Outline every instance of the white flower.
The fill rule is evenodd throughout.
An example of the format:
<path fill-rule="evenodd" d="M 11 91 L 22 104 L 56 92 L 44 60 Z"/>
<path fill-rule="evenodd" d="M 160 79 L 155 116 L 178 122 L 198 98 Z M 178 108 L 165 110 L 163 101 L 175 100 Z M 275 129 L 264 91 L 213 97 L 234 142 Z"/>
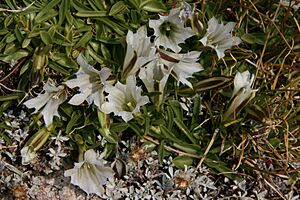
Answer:
<path fill-rule="evenodd" d="M 204 46 L 207 46 L 213 48 L 216 52 L 219 59 L 223 58 L 225 56 L 224 51 L 231 48 L 232 46 L 237 45 L 241 42 L 240 38 L 231 36 L 231 32 L 236 24 L 232 22 L 230 22 L 225 25 L 224 26 L 222 22 L 220 25 L 215 17 L 214 17 L 209 20 L 207 32 L 204 37 L 200 40 Z"/>
<path fill-rule="evenodd" d="M 75 185 L 77 185 L 82 189 L 88 194 L 94 193 L 100 196 L 104 194 L 105 190 L 103 186 L 107 184 L 111 178 L 112 180 L 114 176 L 114 173 L 112 169 L 104 166 L 104 160 L 98 157 L 96 152 L 92 149 L 89 150 L 84 153 L 84 161 L 75 164 L 74 168 L 65 171 L 64 176 L 71 176 L 71 183 Z"/>
<path fill-rule="evenodd" d="M 42 113 L 44 121 L 47 127 L 48 126 L 53 123 L 53 117 L 55 116 L 60 117 L 58 112 L 58 108 L 60 104 L 61 104 L 67 99 L 67 95 L 66 90 L 64 86 L 60 86 L 56 87 L 54 83 L 49 79 L 46 83 L 43 88 L 45 92 L 46 93 L 40 94 L 36 97 L 25 102 L 24 105 L 28 107 L 29 108 L 35 108 L 35 113 L 41 109 L 42 107 L 41 115 Z"/>
<path fill-rule="evenodd" d="M 251 91 L 251 86 L 254 80 L 254 76 L 252 74 L 252 77 L 249 71 L 245 71 L 241 73 L 239 72 L 237 72 L 234 79 L 234 90 L 232 96 L 233 96 L 239 92 L 241 88 L 244 88 L 249 91 L 250 89 Z"/>
<path fill-rule="evenodd" d="M 155 103 L 161 104 L 164 96 L 164 89 L 170 73 L 171 73 L 171 68 L 169 69 L 165 69 L 164 64 L 159 60 L 161 59 L 155 59 L 148 64 L 144 67 L 140 69 L 139 77 L 143 82 L 149 92 L 158 92 L 162 93 L 158 96 L 158 100 L 155 96 L 151 98 Z"/>
<path fill-rule="evenodd" d="M 187 85 L 191 88 L 192 88 L 192 84 L 186 79 L 192 77 L 192 75 L 196 72 L 202 71 L 204 69 L 203 68 L 200 63 L 197 62 L 199 59 L 201 52 L 194 51 L 186 53 L 187 54 L 177 54 L 168 52 L 163 50 L 159 50 L 160 55 L 162 62 L 163 63 L 168 67 L 172 69 L 172 73 L 171 73 L 174 78 L 180 82 Z"/>
<path fill-rule="evenodd" d="M 249 71 L 242 72 L 244 73 L 237 72 L 234 79 L 234 90 L 232 96 L 232 100 L 229 107 L 223 117 L 225 121 L 231 114 L 234 114 L 234 116 L 245 106 L 255 97 L 255 94 L 257 90 L 252 90 L 251 86 L 253 82 L 254 78 L 250 73 Z"/>
<path fill-rule="evenodd" d="M 150 99 L 146 96 L 141 96 L 141 87 L 137 87 L 136 84 L 136 80 L 135 76 L 129 76 L 126 81 L 126 85 L 122 84 L 118 81 L 115 86 L 112 86 L 108 85 L 105 87 L 105 91 L 110 94 L 107 96 L 108 102 L 103 103 L 101 108 L 104 113 L 108 114 L 112 112 L 117 116 L 121 116 L 124 121 L 127 122 L 133 118 L 133 113 L 136 113 L 140 111 L 140 107 L 148 103 Z"/>
<path fill-rule="evenodd" d="M 79 89 L 80 93 L 75 95 L 70 99 L 69 103 L 73 105 L 79 105 L 85 101 L 86 100 L 90 106 L 94 101 L 95 105 L 100 108 L 100 107 L 103 102 L 104 98 L 103 93 L 103 89 L 105 82 L 111 74 L 111 70 L 107 68 L 103 68 L 99 71 L 95 69 L 90 65 L 88 63 L 82 55 L 83 54 L 80 54 L 77 59 L 78 64 L 80 65 L 80 69 L 79 70 L 76 74 L 77 78 L 76 79 L 72 79 L 65 82 L 66 85 L 71 88 L 79 87 Z"/>
<path fill-rule="evenodd" d="M 171 10 L 168 16 L 160 16 L 160 19 L 156 20 L 150 20 L 149 23 L 149 27 L 153 28 L 154 30 L 154 35 L 158 37 L 156 38 L 155 42 L 155 45 L 160 46 L 164 46 L 162 47 L 168 48 L 177 53 L 181 51 L 181 47 L 178 46 L 179 43 L 184 43 L 185 40 L 190 37 L 194 35 L 192 29 L 188 27 L 184 28 L 184 23 L 180 18 L 179 13 L 180 15 L 180 8 L 176 8 Z"/>
<path fill-rule="evenodd" d="M 143 26 L 138 29 L 136 33 L 133 33 L 133 32 L 129 30 L 126 37 L 127 47 L 126 55 L 125 58 L 123 66 L 123 73 L 125 78 L 126 78 L 130 75 L 135 75 L 136 73 L 139 69 L 141 67 L 148 62 L 153 59 L 153 57 L 155 54 L 156 49 L 154 48 L 154 44 L 150 42 L 150 37 L 147 37 L 147 30 L 146 26 Z"/>

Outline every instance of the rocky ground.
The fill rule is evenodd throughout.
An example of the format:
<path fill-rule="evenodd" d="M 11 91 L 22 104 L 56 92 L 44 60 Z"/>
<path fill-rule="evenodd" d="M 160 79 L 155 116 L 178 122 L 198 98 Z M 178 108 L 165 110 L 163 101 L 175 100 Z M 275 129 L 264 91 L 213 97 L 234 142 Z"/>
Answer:
<path fill-rule="evenodd" d="M 119 159 L 111 163 L 116 173 L 115 183 L 108 184 L 106 187 L 106 198 L 113 199 L 290 199 L 294 200 L 299 199 L 299 191 L 300 185 L 299 181 L 294 184 L 290 185 L 284 175 L 280 176 L 276 175 L 267 175 L 262 173 L 254 178 L 249 175 L 245 175 L 243 181 L 239 183 L 231 180 L 221 174 L 215 174 L 210 171 L 204 166 L 197 169 L 193 167 L 182 169 L 178 169 L 172 165 L 172 157 L 166 157 L 161 165 L 158 160 L 157 151 L 148 151 L 146 146 L 132 140 L 125 142 L 121 142 Z M 74 167 L 67 160 L 67 155 L 70 150 L 63 142 L 66 138 L 59 136 L 52 138 L 50 143 L 43 149 L 39 152 L 39 156 L 34 164 L 26 165 L 21 165 L 19 151 L 20 147 L 26 139 L 27 131 L 25 124 L 29 121 L 26 112 L 22 111 L 10 111 L 3 113 L 3 120 L 5 116 L 8 129 L 4 132 L 13 138 L 10 146 L 4 146 L 4 141 L 0 142 L 1 151 L 0 172 L 1 176 L 0 183 L 0 189 L 1 199 L 5 200 L 14 199 L 61 200 L 80 199 L 102 199 L 95 195 L 87 196 L 79 187 L 75 186 L 70 183 L 70 178 L 64 176 L 64 170 Z M 270 164 L 258 159 L 256 162 L 259 168 L 264 170 L 273 168 Z"/>

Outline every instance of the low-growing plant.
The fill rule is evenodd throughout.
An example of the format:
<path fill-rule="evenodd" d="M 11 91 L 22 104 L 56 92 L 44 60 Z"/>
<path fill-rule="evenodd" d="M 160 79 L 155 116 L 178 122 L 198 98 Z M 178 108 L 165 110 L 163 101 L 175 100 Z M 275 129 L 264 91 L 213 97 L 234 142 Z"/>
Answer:
<path fill-rule="evenodd" d="M 263 173 L 265 177 L 271 175 L 285 176 L 292 185 L 299 179 L 299 87 L 300 81 L 299 60 L 299 10 L 297 1 L 292 1 L 288 4 L 284 1 L 230 1 L 186 1 L 137 0 L 111 1 L 54 0 L 18 1 L 10 0 L 0 6 L 0 104 L 0 116 L 3 120 L 0 124 L 0 136 L 7 146 L 13 138 L 5 134 L 5 119 L 1 113 L 16 105 L 25 105 L 28 109 L 35 108 L 28 123 L 30 134 L 27 141 L 19 147 L 23 164 L 29 164 L 35 160 L 38 152 L 52 138 L 60 134 L 68 139 L 64 141 L 79 157 L 69 157 L 75 164 L 74 169 L 67 169 L 64 175 L 71 176 L 71 182 L 81 187 L 86 192 L 103 196 L 105 184 L 114 180 L 112 169 L 104 165 L 107 160 L 121 159 L 118 152 L 120 142 L 131 138 L 153 144 L 158 152 L 158 160 L 162 163 L 165 156 L 172 156 L 174 165 L 179 168 L 192 165 L 199 167 L 204 164 L 213 172 L 242 183 L 245 174 Z M 273 169 L 260 168 L 257 163 L 265 158 Z M 104 140 L 98 140 L 99 134 Z M 101 152 L 100 158 L 96 151 Z"/>

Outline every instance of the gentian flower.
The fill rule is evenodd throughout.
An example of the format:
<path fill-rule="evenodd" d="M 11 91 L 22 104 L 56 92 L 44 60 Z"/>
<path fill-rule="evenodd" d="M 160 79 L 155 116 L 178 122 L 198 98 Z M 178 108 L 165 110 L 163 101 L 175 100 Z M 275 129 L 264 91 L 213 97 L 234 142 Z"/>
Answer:
<path fill-rule="evenodd" d="M 237 45 L 241 42 L 240 38 L 232 36 L 231 32 L 233 29 L 236 23 L 230 22 L 225 25 L 224 26 L 222 22 L 220 25 L 215 17 L 214 17 L 209 20 L 207 32 L 204 37 L 200 40 L 203 45 L 206 46 L 210 47 L 215 50 L 219 59 L 223 58 L 225 55 L 224 51 L 231 48 L 232 46 Z"/>
<path fill-rule="evenodd" d="M 157 95 L 152 97 L 153 102 L 160 104 L 162 103 L 164 96 L 164 89 L 167 82 L 169 76 L 171 72 L 171 68 L 167 69 L 164 65 L 160 60 L 161 59 L 155 59 L 148 64 L 144 67 L 140 69 L 139 77 L 143 82 L 146 87 L 148 92 L 160 92 L 160 93 L 156 99 Z"/>
<path fill-rule="evenodd" d="M 58 110 L 59 105 L 63 103 L 67 98 L 67 93 L 65 87 L 61 85 L 57 87 L 55 85 L 53 81 L 49 79 L 45 84 L 43 87 L 44 93 L 40 94 L 36 97 L 25 102 L 24 105 L 28 107 L 29 108 L 35 108 L 35 113 L 42 109 L 41 112 L 42 115 L 46 126 L 49 126 L 53 121 L 53 117 L 55 116 L 60 117 Z"/>
<path fill-rule="evenodd" d="M 123 69 L 123 74 L 124 78 L 126 78 L 130 75 L 135 75 L 138 70 L 145 64 L 151 60 L 152 60 L 155 54 L 156 49 L 154 48 L 154 44 L 150 42 L 150 37 L 147 37 L 147 30 L 146 26 L 143 26 L 138 29 L 136 33 L 133 33 L 133 32 L 129 30 L 126 37 L 127 47 L 126 55 L 124 60 Z"/>
<path fill-rule="evenodd" d="M 140 107 L 148 103 L 149 103 L 149 98 L 146 96 L 141 96 L 141 87 L 136 86 L 136 80 L 135 76 L 131 75 L 130 77 L 129 75 L 126 81 L 126 85 L 123 84 L 119 82 L 116 83 L 115 86 L 108 85 L 105 87 L 105 91 L 110 94 L 107 97 L 108 102 L 106 102 L 102 105 L 101 109 L 104 113 L 108 114 L 112 112 L 117 116 L 121 116 L 124 121 L 127 122 L 133 118 L 133 114 L 138 112 L 140 111 Z"/>
<path fill-rule="evenodd" d="M 66 170 L 64 174 L 64 176 L 70 176 L 71 178 L 71 183 L 78 186 L 82 189 L 88 194 L 94 193 L 100 196 L 104 194 L 105 190 L 103 186 L 107 184 L 109 180 L 114 178 L 114 174 L 113 170 L 109 167 L 105 167 L 104 164 L 104 160 L 98 157 L 97 153 L 92 149 L 89 150 L 84 153 L 84 159 L 82 162 L 76 163 L 73 169 Z"/>
<path fill-rule="evenodd" d="M 79 105 L 85 101 L 87 101 L 90 106 L 94 101 L 94 103 L 98 108 L 100 108 L 102 103 L 103 103 L 104 98 L 103 94 L 103 90 L 105 82 L 111 74 L 111 70 L 107 68 L 103 68 L 99 71 L 95 69 L 90 65 L 88 63 L 82 55 L 83 54 L 80 54 L 77 59 L 78 64 L 80 65 L 80 69 L 79 70 L 76 74 L 77 78 L 66 81 L 65 83 L 68 87 L 72 88 L 79 87 L 79 89 L 80 93 L 75 95 L 70 99 L 69 103 L 73 105 Z"/>
<path fill-rule="evenodd" d="M 247 71 L 245 71 L 241 73 L 239 72 L 237 72 L 234 79 L 234 90 L 232 96 L 236 95 L 240 90 L 240 89 L 244 88 L 248 91 L 252 90 L 251 89 L 251 86 L 254 80 L 254 76 L 249 73 L 251 72 Z"/>
<path fill-rule="evenodd" d="M 242 72 L 244 73 L 237 72 L 234 79 L 234 90 L 232 95 L 232 99 L 228 108 L 224 115 L 223 114 L 223 119 L 226 120 L 229 116 L 233 114 L 234 118 L 238 112 L 243 108 L 255 97 L 256 89 L 254 91 L 251 87 L 252 84 L 255 76 L 251 76 L 250 72 L 248 71 Z"/>
<path fill-rule="evenodd" d="M 180 52 L 181 48 L 177 45 L 183 42 L 188 38 L 194 35 L 192 29 L 188 27 L 184 27 L 184 23 L 180 18 L 180 8 L 176 8 L 171 10 L 168 16 L 160 16 L 160 19 L 156 20 L 150 20 L 149 23 L 149 27 L 153 28 L 154 30 L 154 34 L 157 38 L 155 40 L 155 45 L 158 46 L 162 46 L 170 49 L 176 53 Z"/>
<path fill-rule="evenodd" d="M 191 88 L 192 88 L 192 84 L 186 79 L 192 77 L 192 75 L 196 72 L 202 71 L 204 69 L 203 68 L 200 63 L 197 62 L 199 59 L 201 52 L 193 51 L 189 52 L 185 54 L 179 54 L 168 52 L 163 50 L 159 50 L 160 55 L 162 63 L 166 66 L 172 70 L 171 75 L 177 80 L 182 83 L 187 85 Z"/>

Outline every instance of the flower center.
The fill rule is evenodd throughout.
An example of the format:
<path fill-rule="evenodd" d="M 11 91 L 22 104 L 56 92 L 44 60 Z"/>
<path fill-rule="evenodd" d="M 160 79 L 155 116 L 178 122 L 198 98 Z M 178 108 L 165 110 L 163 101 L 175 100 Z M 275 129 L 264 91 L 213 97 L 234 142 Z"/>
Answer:
<path fill-rule="evenodd" d="M 60 90 L 52 96 L 52 98 L 58 100 L 56 99 L 60 99 L 61 96 L 65 94 L 65 90 L 63 89 L 61 90 Z"/>
<path fill-rule="evenodd" d="M 172 23 L 168 21 L 164 21 L 166 22 L 162 23 L 159 29 L 160 29 L 160 32 L 168 37 L 170 37 L 172 33 L 172 32 L 176 31 L 176 25 L 175 25 Z"/>
<path fill-rule="evenodd" d="M 126 103 L 124 107 L 124 110 L 130 112 L 131 112 L 135 109 L 136 105 L 136 103 L 134 102 L 130 102 L 130 101 Z"/>

